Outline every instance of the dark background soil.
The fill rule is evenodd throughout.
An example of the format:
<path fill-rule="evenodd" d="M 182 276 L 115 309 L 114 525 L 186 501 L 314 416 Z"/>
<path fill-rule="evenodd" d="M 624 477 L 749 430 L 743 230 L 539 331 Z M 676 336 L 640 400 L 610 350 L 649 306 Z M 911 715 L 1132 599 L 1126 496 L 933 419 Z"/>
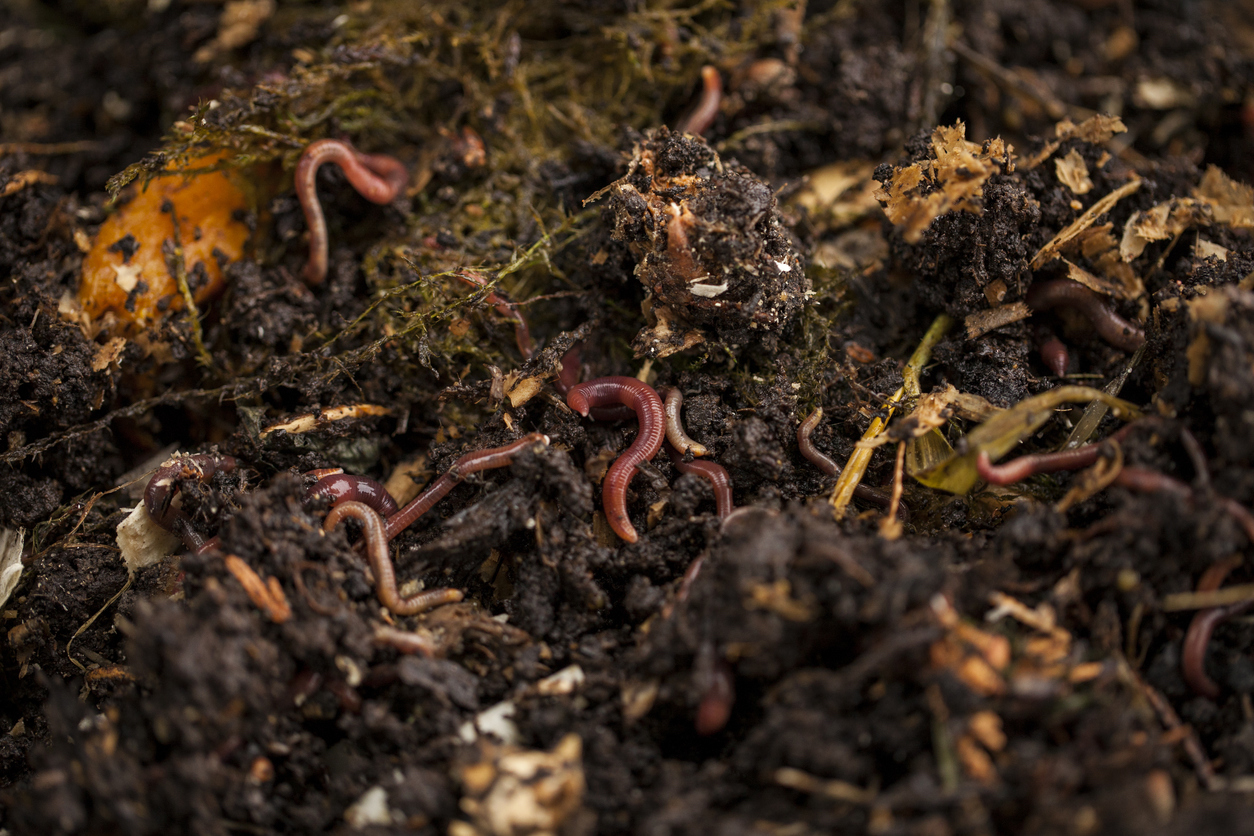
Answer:
<path fill-rule="evenodd" d="M 938 313 L 962 318 L 1062 273 L 1028 265 L 1034 253 L 1094 202 L 1137 175 L 1143 186 L 1108 213 L 1116 239 L 1133 213 L 1192 194 L 1208 167 L 1254 182 L 1254 7 L 1250 3 L 1096 0 L 770 4 L 542 4 L 278 3 L 237 45 L 213 46 L 225 28 L 221 2 L 12 2 L 0 14 L 0 526 L 25 532 L 22 581 L 2 609 L 7 642 L 0 642 L 0 826 L 12 833 L 534 832 L 498 824 L 511 751 L 556 752 L 576 734 L 579 757 L 545 761 L 557 794 L 534 776 L 515 792 L 551 814 L 560 833 L 1246 833 L 1254 780 L 1254 622 L 1237 617 L 1217 628 L 1206 665 L 1220 698 L 1194 695 L 1179 673 L 1190 612 L 1164 610 L 1162 596 L 1193 590 L 1206 568 L 1253 545 L 1222 501 L 1254 505 L 1254 296 L 1237 286 L 1254 268 L 1249 226 L 1215 219 L 1150 245 L 1133 265 L 1145 289 L 1119 311 L 1146 317 L 1147 345 L 1120 394 L 1162 420 L 1124 442 L 1125 461 L 1187 483 L 1188 494 L 1109 488 L 1059 512 L 1069 473 L 955 496 L 904 480 L 910 519 L 899 539 L 881 534 L 881 509 L 857 503 L 838 521 L 826 501 L 833 482 L 797 452 L 796 426 L 817 405 L 826 413 L 814 443 L 841 463 L 902 381 L 902 366 Z M 698 252 L 708 269 L 738 269 L 786 251 L 805 272 L 780 285 L 782 315 L 759 333 L 750 314 L 691 314 L 702 344 L 649 362 L 650 382 L 683 389 L 685 426 L 730 473 L 739 514 L 721 523 L 708 484 L 659 457 L 634 477 L 628 507 L 641 541 L 621 543 L 600 517 L 600 478 L 637 428 L 579 420 L 549 385 L 518 406 L 501 394 L 510 374 L 551 378 L 564 352 L 581 342 L 584 378 L 638 374 L 644 284 L 668 256 L 652 223 L 629 198 L 583 201 L 620 178 L 658 202 L 639 166 L 642 148 L 712 181 L 709 148 L 727 162 L 700 222 L 731 235 Z M 70 314 L 85 251 L 110 211 L 109 179 L 159 170 L 189 147 L 228 149 L 257 185 L 249 250 L 227 269 L 228 290 L 200 308 L 201 349 L 182 310 L 100 362 L 111 338 Z M 465 589 L 467 600 L 407 619 L 384 613 L 348 534 L 321 532 L 322 509 L 302 506 L 302 471 L 333 465 L 383 481 L 406 467 L 434 477 L 461 456 L 538 430 L 553 443 L 467 481 L 392 545 L 401 577 Z M 967 339 L 960 324 L 934 350 L 922 391 L 949 384 L 1004 408 L 1058 384 L 1034 347 L 1042 323 L 1067 339 L 1074 381 L 1103 386 L 1130 361 L 1071 316 L 1052 314 Z M 962 120 L 973 143 L 1003 137 L 1022 160 L 985 183 L 981 212 L 947 212 L 912 244 L 865 194 L 931 150 L 932 129 Z M 238 470 L 179 486 L 184 510 L 222 552 L 174 555 L 127 578 L 115 534 L 157 464 L 174 450 L 236 456 Z M 331 230 L 331 272 L 312 290 L 298 279 L 308 246 L 291 173 L 305 143 L 330 135 L 405 161 L 414 189 L 385 208 L 367 203 L 328 165 L 318 179 Z M 1027 159 L 1053 139 L 1057 122 L 1115 113 L 1128 128 L 1106 142 L 1064 141 L 1089 164 L 1094 189 L 1079 197 Z M 463 267 L 499 279 L 544 350 L 524 362 L 509 321 L 449 273 Z M 703 145 L 666 134 L 694 105 L 704 64 L 718 67 L 726 91 Z M 227 552 L 281 585 L 294 612 L 279 624 L 256 607 L 224 566 Z M 326 422 L 310 433 L 261 432 L 265 426 L 342 404 L 384 405 L 386 414 Z M 861 172 L 835 209 L 805 202 L 805 186 L 836 162 Z M 512 741 L 462 731 L 480 712 L 508 701 L 514 707 Z M 434 655 L 407 655 L 373 638 L 385 620 L 434 641 Z M 720 687 L 735 695 L 725 727 L 699 735 L 696 717 Z M 1023 452 L 1057 449 L 1078 417 L 1078 409 L 1051 420 Z M 1055 619 L 987 618 L 999 593 Z M 891 485 L 895 444 L 876 452 L 864 483 Z M 385 813 L 364 824 L 348 808 L 381 787 Z M 545 678 L 574 665 L 583 680 L 564 690 Z M 703 568 L 681 601 L 681 578 L 698 557 Z M 953 420 L 944 431 L 955 444 L 975 423 Z M 1188 313 L 1199 298 L 1215 305 L 1204 323 Z M 1222 261 L 1196 247 L 1199 237 L 1228 251 Z M 1243 563 L 1227 583 L 1250 582 Z"/>

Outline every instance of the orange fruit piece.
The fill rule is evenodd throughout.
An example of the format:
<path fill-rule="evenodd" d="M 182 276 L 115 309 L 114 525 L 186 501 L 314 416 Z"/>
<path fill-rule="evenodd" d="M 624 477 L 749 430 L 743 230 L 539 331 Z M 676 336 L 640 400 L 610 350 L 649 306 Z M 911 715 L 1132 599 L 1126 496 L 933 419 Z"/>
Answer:
<path fill-rule="evenodd" d="M 109 332 L 129 334 L 139 333 L 185 304 L 173 270 L 176 222 L 188 284 L 197 305 L 215 298 L 224 288 L 223 267 L 240 258 L 250 231 L 242 216 L 249 208 L 249 198 L 237 182 L 238 172 L 210 171 L 201 173 L 164 175 L 156 178 L 103 223 L 83 263 L 78 301 L 94 321 L 111 314 L 102 324 Z M 192 167 L 203 168 L 222 158 L 223 154 L 192 161 Z"/>

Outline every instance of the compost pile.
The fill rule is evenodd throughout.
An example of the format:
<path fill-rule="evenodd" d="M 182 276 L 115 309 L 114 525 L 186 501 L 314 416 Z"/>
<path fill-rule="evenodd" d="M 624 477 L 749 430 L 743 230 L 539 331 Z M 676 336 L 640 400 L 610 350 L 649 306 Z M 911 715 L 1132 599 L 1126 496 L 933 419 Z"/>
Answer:
<path fill-rule="evenodd" d="M 1245 832 L 1254 786 L 1254 567 L 1254 5 L 1248 2 L 1081 1 L 474 4 L 25 0 L 0 10 L 0 670 L 0 828 L 9 833 L 630 833 L 897 834 Z M 432 486 L 448 494 L 403 528 L 396 510 Z M 663 442 L 657 393 L 679 407 L 681 426 Z M 593 389 L 634 409 L 578 400 Z M 310 203 L 326 218 L 323 251 Z"/>

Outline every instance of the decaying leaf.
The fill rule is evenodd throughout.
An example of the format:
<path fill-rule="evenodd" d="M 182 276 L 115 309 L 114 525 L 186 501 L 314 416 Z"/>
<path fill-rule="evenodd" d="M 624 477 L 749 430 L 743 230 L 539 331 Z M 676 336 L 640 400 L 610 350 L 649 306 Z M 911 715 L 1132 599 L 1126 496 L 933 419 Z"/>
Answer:
<path fill-rule="evenodd" d="M 901 228 L 904 240 L 916 244 L 933 220 L 950 211 L 982 212 L 983 186 L 991 175 L 1014 170 L 1013 148 L 999 138 L 991 139 L 982 146 L 965 139 L 965 125 L 959 121 L 952 126 L 940 126 L 932 134 L 933 160 L 925 160 L 897 171 L 889 182 L 876 191 L 875 197 L 880 200 L 890 221 Z"/>
<path fill-rule="evenodd" d="M 1128 421 L 1140 416 L 1140 410 L 1130 403 L 1093 388 L 1081 386 L 1061 386 L 1024 400 L 1014 406 L 995 415 L 970 432 L 959 446 L 959 451 L 946 460 L 924 470 L 911 470 L 910 475 L 925 485 L 957 494 L 966 494 L 978 481 L 976 460 L 980 452 L 987 452 L 992 460 L 996 461 L 1041 427 L 1061 404 L 1099 400 L 1107 404 L 1118 417 Z"/>

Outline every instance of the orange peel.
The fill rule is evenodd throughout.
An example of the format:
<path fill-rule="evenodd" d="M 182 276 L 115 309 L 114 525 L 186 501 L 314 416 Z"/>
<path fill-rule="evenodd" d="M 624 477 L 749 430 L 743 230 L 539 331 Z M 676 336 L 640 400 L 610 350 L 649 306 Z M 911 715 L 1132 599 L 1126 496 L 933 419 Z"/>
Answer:
<path fill-rule="evenodd" d="M 110 332 L 134 335 L 185 306 L 174 270 L 173 247 L 181 244 L 183 266 L 192 295 L 198 305 L 219 296 L 225 284 L 224 266 L 240 258 L 251 230 L 241 217 L 251 204 L 236 172 L 216 170 L 187 174 L 167 174 L 153 179 L 118 211 L 105 220 L 83 262 L 79 300 L 85 312 Z M 221 154 L 195 159 L 191 167 L 203 169 L 223 159 Z"/>

